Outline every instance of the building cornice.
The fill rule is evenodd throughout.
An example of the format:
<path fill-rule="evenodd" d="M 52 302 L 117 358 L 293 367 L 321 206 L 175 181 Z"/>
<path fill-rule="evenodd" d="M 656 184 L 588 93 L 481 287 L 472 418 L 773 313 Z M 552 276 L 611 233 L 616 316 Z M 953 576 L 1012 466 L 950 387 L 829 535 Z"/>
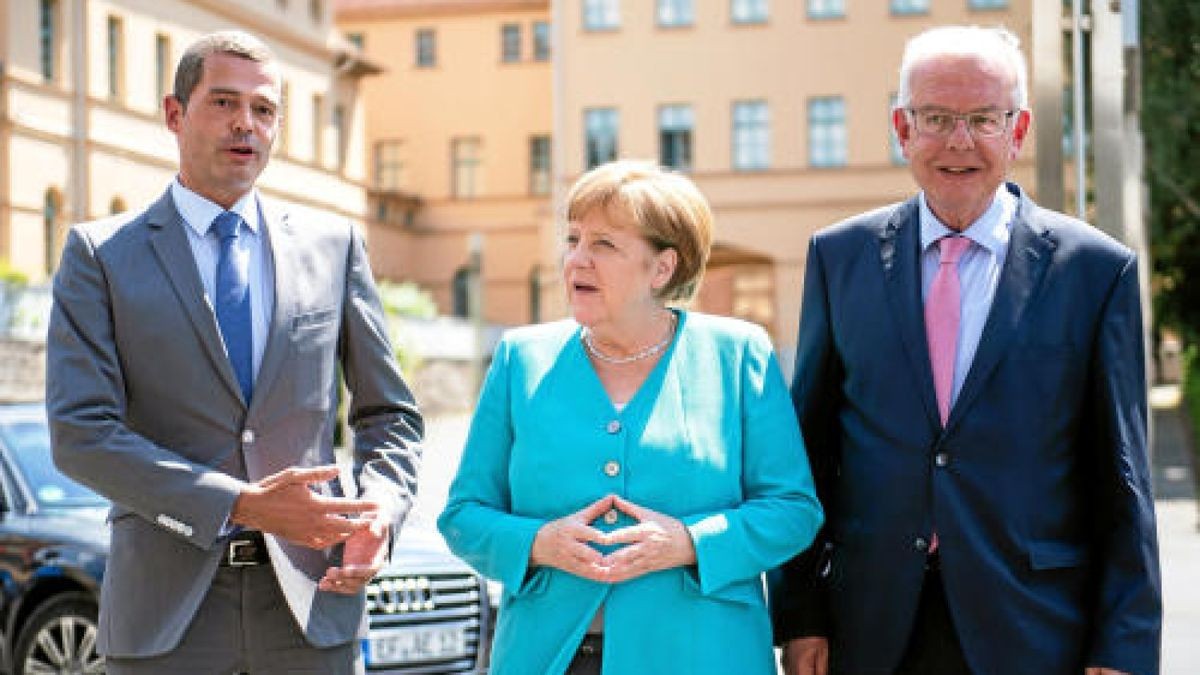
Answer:
<path fill-rule="evenodd" d="M 415 18 L 523 11 L 549 11 L 549 0 L 336 0 L 335 13 L 337 22 Z"/>

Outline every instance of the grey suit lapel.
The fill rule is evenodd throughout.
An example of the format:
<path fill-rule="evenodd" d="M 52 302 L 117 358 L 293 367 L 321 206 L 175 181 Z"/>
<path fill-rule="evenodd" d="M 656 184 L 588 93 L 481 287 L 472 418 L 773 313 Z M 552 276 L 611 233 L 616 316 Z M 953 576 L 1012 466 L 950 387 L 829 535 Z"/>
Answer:
<path fill-rule="evenodd" d="M 893 211 L 879 235 L 879 254 L 886 282 L 886 296 L 906 353 L 916 386 L 925 408 L 928 422 L 935 428 L 940 427 L 923 318 L 922 301 L 920 287 L 920 253 L 917 199 L 913 198 L 905 202 Z"/>
<path fill-rule="evenodd" d="M 168 190 L 159 200 L 149 207 L 146 214 L 150 244 L 199 338 L 205 353 L 232 395 L 241 400 L 241 391 L 230 363 L 226 355 L 213 310 L 204 293 L 203 287 L 185 230 L 186 225 L 175 206 Z"/>
<path fill-rule="evenodd" d="M 264 393 L 255 396 L 251 408 L 256 408 L 279 373 L 288 351 L 289 327 L 288 323 L 295 312 L 295 285 L 281 280 L 295 279 L 294 233 L 286 211 L 260 197 L 259 204 L 273 262 L 274 274 L 274 306 L 263 357 L 255 385 L 255 391 Z"/>
<path fill-rule="evenodd" d="M 962 418 L 1008 350 L 1028 306 L 1041 283 L 1056 246 L 1048 231 L 1037 223 L 1035 215 L 1038 207 L 1023 193 L 1019 193 L 1020 201 L 1014 220 L 1008 254 L 974 359 L 947 422 L 948 432 Z"/>

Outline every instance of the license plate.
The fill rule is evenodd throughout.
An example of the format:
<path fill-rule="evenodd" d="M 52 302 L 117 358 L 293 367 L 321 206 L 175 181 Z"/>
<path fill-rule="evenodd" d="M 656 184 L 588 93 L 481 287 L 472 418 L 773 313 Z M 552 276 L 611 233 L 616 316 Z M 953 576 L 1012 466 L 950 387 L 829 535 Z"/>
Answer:
<path fill-rule="evenodd" d="M 367 638 L 363 640 L 365 664 L 369 666 L 396 665 L 456 658 L 469 655 L 465 623 L 425 626 L 385 628 L 372 630 Z"/>

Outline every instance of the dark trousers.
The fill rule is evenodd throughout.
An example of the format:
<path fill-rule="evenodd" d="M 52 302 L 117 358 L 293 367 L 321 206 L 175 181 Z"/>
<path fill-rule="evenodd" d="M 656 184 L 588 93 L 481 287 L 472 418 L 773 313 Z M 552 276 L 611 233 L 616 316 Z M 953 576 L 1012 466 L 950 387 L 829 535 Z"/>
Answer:
<path fill-rule="evenodd" d="M 309 645 L 292 617 L 270 564 L 239 568 L 220 567 L 196 615 L 176 648 L 163 655 L 145 658 L 108 658 L 106 671 L 109 675 L 360 675 L 365 671 L 359 641 L 353 640 L 343 645 L 322 649 Z"/>
<path fill-rule="evenodd" d="M 925 577 L 913 630 L 900 665 L 896 671 L 897 675 L 971 675 L 949 612 L 936 555 L 930 561 Z"/>
<path fill-rule="evenodd" d="M 597 634 L 588 634 L 584 638 L 566 671 L 565 675 L 600 675 L 602 668 L 602 659 L 603 637 Z"/>

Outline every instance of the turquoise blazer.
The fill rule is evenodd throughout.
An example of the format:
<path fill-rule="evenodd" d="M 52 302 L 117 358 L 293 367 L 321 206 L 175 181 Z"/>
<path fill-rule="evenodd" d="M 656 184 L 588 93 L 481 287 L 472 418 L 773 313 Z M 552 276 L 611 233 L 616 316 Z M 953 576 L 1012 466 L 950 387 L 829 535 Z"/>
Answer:
<path fill-rule="evenodd" d="M 576 322 L 565 321 L 510 330 L 497 348 L 439 527 L 453 551 L 483 574 L 504 584 L 493 654 L 492 675 L 563 674 L 597 610 L 604 604 L 604 674 L 621 675 L 640 673 L 775 675 L 770 627 L 760 574 L 807 547 L 823 520 L 794 412 L 768 338 L 758 326 L 732 319 L 680 311 L 677 338 L 621 413 L 614 409 L 584 350 Z M 697 565 L 656 572 L 618 584 L 595 583 L 555 568 L 529 566 L 530 550 L 539 527 L 611 493 L 682 520 L 695 543 Z M 624 514 L 613 524 L 598 519 L 594 526 L 606 531 L 633 524 Z"/>

